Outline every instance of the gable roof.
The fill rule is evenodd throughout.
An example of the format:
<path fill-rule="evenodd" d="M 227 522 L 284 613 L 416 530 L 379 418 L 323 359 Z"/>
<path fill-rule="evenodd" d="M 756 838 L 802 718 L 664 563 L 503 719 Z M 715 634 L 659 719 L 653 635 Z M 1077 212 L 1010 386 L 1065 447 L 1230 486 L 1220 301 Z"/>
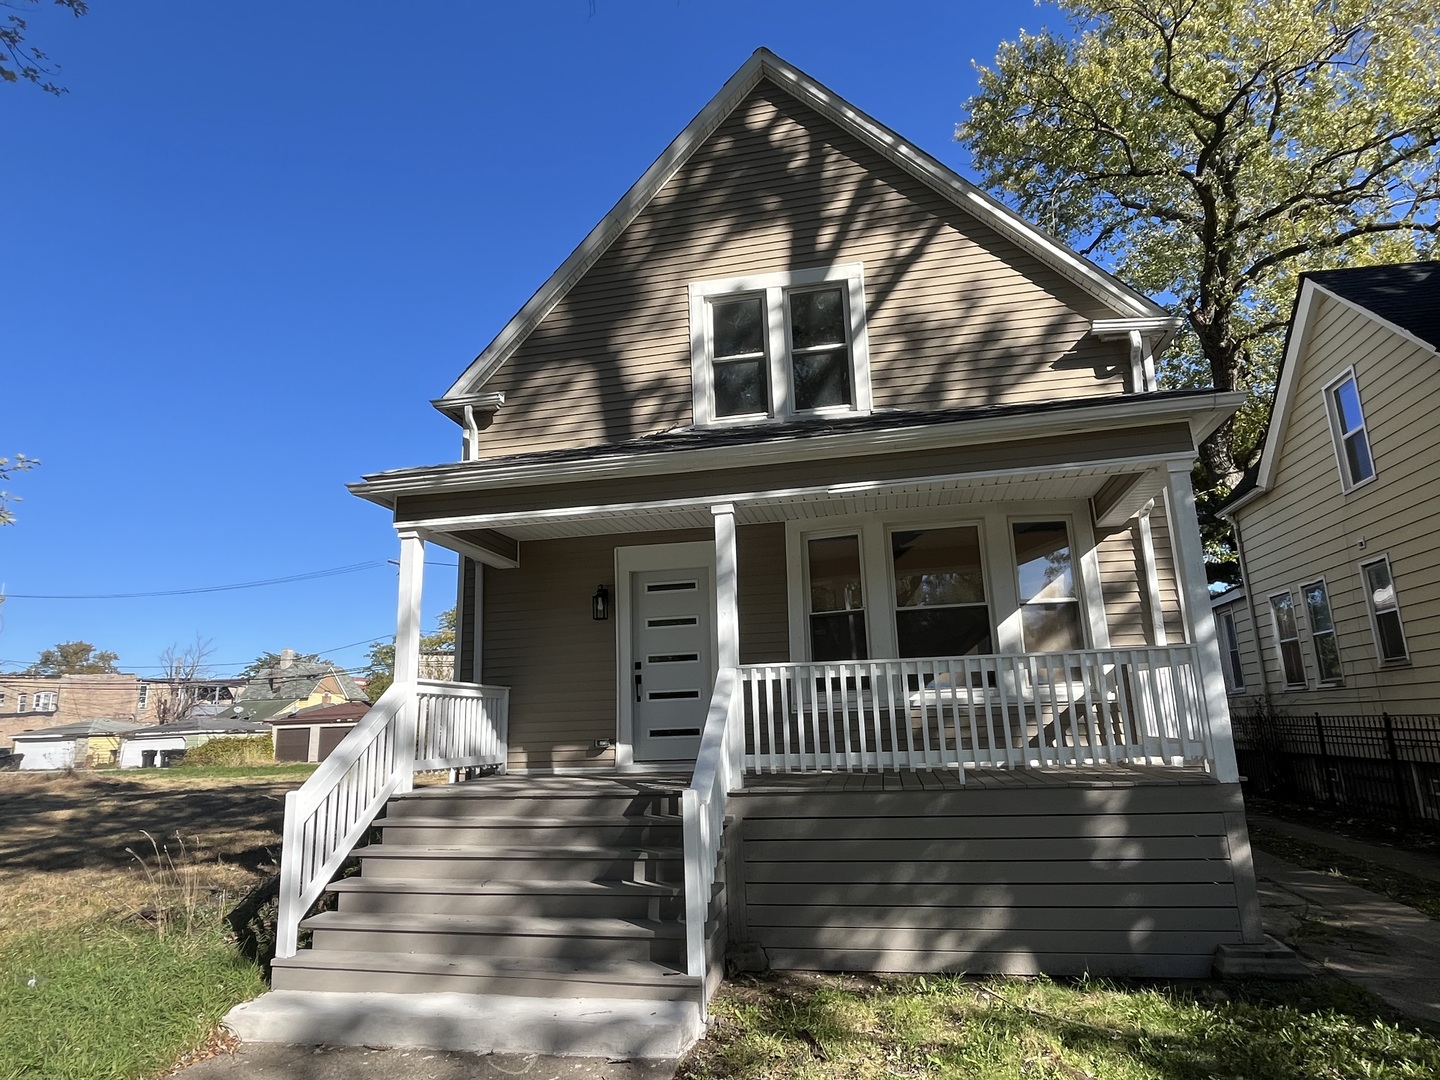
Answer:
<path fill-rule="evenodd" d="M 117 735 L 124 734 L 138 729 L 140 725 L 134 722 L 119 720 L 98 718 L 64 724 L 49 728 L 33 729 L 15 733 L 11 739 L 45 740 L 52 739 L 60 740 Z"/>
<path fill-rule="evenodd" d="M 458 418 L 459 408 L 483 386 L 684 165 L 763 79 L 817 112 L 1051 268 L 1126 319 L 1161 320 L 1159 330 L 1167 336 L 1173 330 L 1169 313 L 974 185 L 764 47 L 758 49 L 730 79 L 511 320 L 434 405 L 452 418 Z"/>
<path fill-rule="evenodd" d="M 1216 513 L 1226 517 L 1270 489 L 1278 466 L 1279 448 L 1288 418 L 1300 367 L 1300 355 L 1308 341 L 1308 321 L 1319 299 L 1328 296 L 1361 311 L 1373 321 L 1440 354 L 1440 260 L 1308 272 L 1301 275 L 1294 309 L 1290 321 L 1260 459 L 1245 475 Z"/>
<path fill-rule="evenodd" d="M 1440 349 L 1440 260 L 1312 272 L 1304 276 L 1332 293 L 1365 309 L 1381 319 L 1414 336 L 1434 348 Z"/>

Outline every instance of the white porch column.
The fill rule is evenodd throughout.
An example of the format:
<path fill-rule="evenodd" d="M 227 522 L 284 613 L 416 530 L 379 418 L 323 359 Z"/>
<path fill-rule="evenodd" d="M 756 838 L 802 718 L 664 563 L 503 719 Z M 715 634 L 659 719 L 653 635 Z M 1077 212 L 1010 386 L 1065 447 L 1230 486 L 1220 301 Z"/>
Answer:
<path fill-rule="evenodd" d="M 717 638 L 717 670 L 722 671 L 739 666 L 738 604 L 738 588 L 735 515 L 733 504 L 719 504 L 711 507 L 714 523 Z"/>
<path fill-rule="evenodd" d="M 1223 783 L 1237 783 L 1239 778 L 1232 731 L 1215 626 L 1211 613 L 1199 526 L 1188 464 L 1178 462 L 1170 464 L 1167 485 L 1172 547 L 1182 595 L 1187 636 L 1196 649 L 1208 715 L 1216 778 Z"/>
<path fill-rule="evenodd" d="M 394 684 L 409 686 L 408 697 L 401 707 L 396 728 L 395 767 L 400 776 L 400 788 L 402 792 L 411 790 L 413 781 L 417 717 L 414 685 L 418 675 L 424 560 L 424 542 L 417 531 L 406 530 L 399 533 L 401 542 L 395 651 Z"/>

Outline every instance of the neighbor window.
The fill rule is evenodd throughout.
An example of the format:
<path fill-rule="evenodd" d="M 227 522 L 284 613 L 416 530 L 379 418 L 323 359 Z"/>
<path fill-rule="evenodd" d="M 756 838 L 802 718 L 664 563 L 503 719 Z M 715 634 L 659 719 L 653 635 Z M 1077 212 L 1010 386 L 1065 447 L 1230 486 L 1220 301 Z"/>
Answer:
<path fill-rule="evenodd" d="M 890 538 L 896 601 L 896 625 L 899 657 L 927 657 L 993 654 L 990 613 L 987 603 L 978 527 L 967 526 L 893 532 Z"/>
<path fill-rule="evenodd" d="M 17 712 L 23 713 L 27 711 L 28 698 L 27 694 L 22 692 L 17 696 Z"/>
<path fill-rule="evenodd" d="M 862 267 L 855 265 L 696 283 L 690 286 L 695 423 L 768 418 L 789 419 L 807 415 L 869 410 L 868 357 L 864 329 Z"/>
<path fill-rule="evenodd" d="M 1349 371 L 1326 389 L 1327 406 L 1343 488 L 1348 490 L 1374 477 L 1375 471 L 1357 384 L 1353 371 Z"/>
<path fill-rule="evenodd" d="M 148 684 L 142 684 L 139 688 L 137 704 L 137 711 L 142 711 L 146 709 L 148 705 L 149 689 Z"/>
<path fill-rule="evenodd" d="M 866 658 L 868 654 L 861 569 L 860 540 L 858 534 L 809 539 L 806 546 L 809 593 L 809 617 L 811 660 L 828 661 Z"/>
<path fill-rule="evenodd" d="M 1242 660 L 1235 621 L 1232 611 L 1222 611 L 1217 614 L 1216 620 L 1220 643 L 1226 663 L 1225 672 L 1228 687 L 1231 692 L 1244 691 L 1244 676 Z"/>
<path fill-rule="evenodd" d="M 1398 662 L 1408 660 L 1408 649 L 1398 606 L 1398 601 L 1388 558 L 1383 558 L 1363 564 L 1361 568 L 1379 656 L 1383 662 Z"/>
<path fill-rule="evenodd" d="M 41 712 L 50 712 L 57 710 L 57 702 L 58 696 L 56 692 L 38 692 L 34 694 L 33 707 L 34 711 Z"/>
<path fill-rule="evenodd" d="M 1324 579 L 1301 586 L 1310 624 L 1312 644 L 1321 684 L 1335 684 L 1341 682 L 1343 678 L 1334 624 L 1331 613 L 1326 584 Z"/>
<path fill-rule="evenodd" d="M 1076 589 L 1067 527 L 1064 522 L 1019 522 L 1012 525 L 1021 608 L 1024 648 L 1026 652 L 1052 653 L 1084 648 L 1080 603 Z"/>
<path fill-rule="evenodd" d="M 1304 687 L 1306 683 L 1293 596 L 1288 590 L 1270 597 L 1273 622 L 1285 682 L 1288 687 Z"/>

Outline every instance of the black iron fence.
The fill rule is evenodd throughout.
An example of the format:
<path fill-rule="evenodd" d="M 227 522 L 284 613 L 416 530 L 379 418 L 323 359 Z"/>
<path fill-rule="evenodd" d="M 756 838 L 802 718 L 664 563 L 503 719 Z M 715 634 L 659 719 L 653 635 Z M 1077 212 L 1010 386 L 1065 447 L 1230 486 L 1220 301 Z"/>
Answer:
<path fill-rule="evenodd" d="M 1349 716 L 1285 715 L 1262 711 L 1233 715 L 1238 764 L 1246 794 L 1306 805 L 1322 804 L 1346 812 L 1399 824 L 1440 830 L 1440 716 L 1353 715 Z"/>

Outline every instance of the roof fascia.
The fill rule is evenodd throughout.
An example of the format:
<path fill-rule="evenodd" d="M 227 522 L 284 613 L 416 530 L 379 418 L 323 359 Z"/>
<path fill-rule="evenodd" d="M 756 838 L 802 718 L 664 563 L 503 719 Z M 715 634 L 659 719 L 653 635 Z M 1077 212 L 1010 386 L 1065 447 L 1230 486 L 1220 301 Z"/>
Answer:
<path fill-rule="evenodd" d="M 756 51 L 662 153 L 434 405 L 449 414 L 441 403 L 477 392 L 641 212 L 650 201 L 764 77 L 770 80 L 948 199 L 1041 260 L 1096 299 L 1127 317 L 1168 317 L 1164 309 L 1103 270 L 858 109 L 798 69 L 763 48 Z"/>
<path fill-rule="evenodd" d="M 1243 391 L 1210 391 L 1178 401 L 1139 394 L 1068 411 L 983 418 L 886 431 L 868 430 L 757 444 L 687 449 L 640 458 L 597 450 L 595 457 L 557 464 L 520 462 L 487 470 L 482 462 L 374 474 L 347 486 L 353 494 L 393 510 L 399 496 L 453 490 L 488 490 L 505 487 L 569 483 L 619 475 L 630 477 L 685 471 L 707 471 L 774 463 L 854 457 L 1054 435 L 1077 433 L 1095 429 L 1113 430 L 1118 420 L 1141 427 L 1186 422 L 1196 446 L 1244 402 Z"/>
<path fill-rule="evenodd" d="M 1226 517 L 1269 489 L 1278 463 L 1278 450 L 1282 441 L 1300 368 L 1300 356 L 1308 343 L 1311 318 L 1321 296 L 1334 297 L 1334 293 L 1303 277 L 1292 316 L 1269 423 L 1267 427 L 1255 488 L 1223 512 Z"/>

